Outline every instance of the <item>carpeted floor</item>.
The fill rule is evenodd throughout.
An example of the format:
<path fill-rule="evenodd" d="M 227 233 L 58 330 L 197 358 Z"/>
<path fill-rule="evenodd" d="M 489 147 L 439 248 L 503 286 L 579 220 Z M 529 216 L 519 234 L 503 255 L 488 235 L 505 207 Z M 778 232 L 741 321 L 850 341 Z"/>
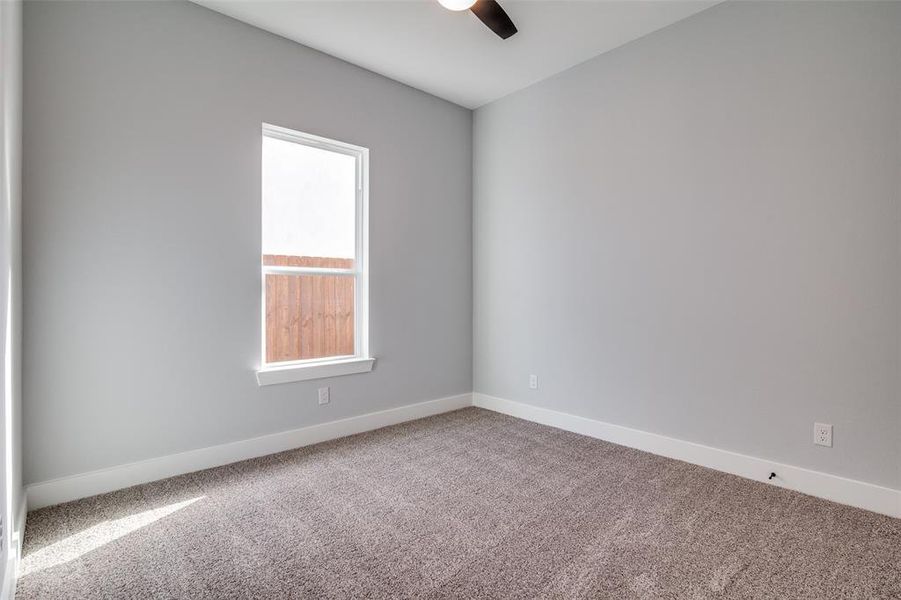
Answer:
<path fill-rule="evenodd" d="M 29 513 L 17 599 L 127 598 L 687 598 L 872 599 L 901 597 L 901 521 L 474 408 L 356 436 L 188 475 Z"/>

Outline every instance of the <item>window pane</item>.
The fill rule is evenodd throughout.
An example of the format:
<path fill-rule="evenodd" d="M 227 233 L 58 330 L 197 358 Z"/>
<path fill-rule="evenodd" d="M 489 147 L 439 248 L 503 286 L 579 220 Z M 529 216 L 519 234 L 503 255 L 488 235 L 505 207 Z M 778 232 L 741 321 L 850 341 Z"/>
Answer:
<path fill-rule="evenodd" d="M 287 275 L 266 274 L 266 311 L 265 315 L 266 363 L 350 355 L 354 355 L 354 276 Z"/>
<path fill-rule="evenodd" d="M 263 217 L 262 248 L 264 256 L 292 257 L 297 260 L 328 259 L 355 259 L 356 157 L 279 139 L 263 136 L 262 160 L 262 213 Z"/>

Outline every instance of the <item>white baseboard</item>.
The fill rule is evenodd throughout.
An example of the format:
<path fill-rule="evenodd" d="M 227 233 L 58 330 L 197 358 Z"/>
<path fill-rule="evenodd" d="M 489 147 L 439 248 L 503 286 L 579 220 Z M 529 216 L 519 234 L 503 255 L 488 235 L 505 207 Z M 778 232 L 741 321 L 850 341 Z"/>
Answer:
<path fill-rule="evenodd" d="M 787 488 L 821 498 L 891 516 L 901 518 L 901 491 L 876 485 L 689 442 L 505 399 L 474 393 L 473 402 L 475 406 L 659 455 L 714 469 L 746 478 Z M 771 482 L 767 478 L 772 471 L 778 474 Z"/>
<path fill-rule="evenodd" d="M 29 485 L 26 489 L 28 510 L 39 508 L 191 472 L 292 449 L 454 410 L 473 405 L 516 417 L 732 474 L 894 517 L 901 518 L 901 491 L 846 478 L 703 445 L 478 393 L 468 393 L 222 445 L 195 450 Z M 770 482 L 767 478 L 772 471 L 779 476 Z"/>
<path fill-rule="evenodd" d="M 468 393 L 419 403 L 236 442 L 194 450 L 28 485 L 26 489 L 28 510 L 40 508 L 157 480 L 271 454 L 455 410 L 472 405 L 472 395 Z"/>

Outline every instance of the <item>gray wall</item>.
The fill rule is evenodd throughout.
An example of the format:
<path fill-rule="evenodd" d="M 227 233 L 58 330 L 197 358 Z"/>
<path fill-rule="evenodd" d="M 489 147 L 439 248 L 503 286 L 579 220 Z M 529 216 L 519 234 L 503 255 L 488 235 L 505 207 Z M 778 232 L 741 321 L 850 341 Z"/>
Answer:
<path fill-rule="evenodd" d="M 0 497 L 0 514 L 3 520 L 2 547 L 0 554 L 0 582 L 7 582 L 2 573 L 10 565 L 7 561 L 14 534 L 21 524 L 16 522 L 24 502 L 22 483 L 21 385 L 22 315 L 21 178 L 22 150 L 22 2 L 18 0 L 0 1 L 0 404 L 2 423 L 0 430 L 0 479 L 2 486 Z"/>
<path fill-rule="evenodd" d="M 731 2 L 716 7 L 477 110 L 474 119 L 475 391 L 892 487 L 899 487 L 901 291 L 901 3 Z M 835 424 L 833 449 L 812 445 L 814 420 Z M 528 391 L 528 374 L 539 374 L 540 390 Z"/>
<path fill-rule="evenodd" d="M 471 391 L 471 287 L 471 112 L 431 96 L 194 5 L 180 2 L 29 2 L 25 11 L 25 373 L 25 479 L 34 482 Z M 260 355 L 260 124 L 264 121 L 368 147 L 371 152 L 371 350 L 378 359 L 374 373 L 260 388 L 253 377 Z M 330 384 L 332 403 L 319 408 L 315 390 Z"/>

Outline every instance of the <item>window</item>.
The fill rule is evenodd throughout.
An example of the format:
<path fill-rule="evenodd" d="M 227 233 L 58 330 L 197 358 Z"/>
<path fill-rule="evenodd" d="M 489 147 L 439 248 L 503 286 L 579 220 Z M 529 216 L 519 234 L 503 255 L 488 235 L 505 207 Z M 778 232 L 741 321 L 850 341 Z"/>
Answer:
<path fill-rule="evenodd" d="M 263 297 L 262 332 L 262 366 L 257 375 L 259 384 L 280 383 L 370 371 L 374 360 L 368 356 L 367 225 L 368 149 L 265 124 L 262 131 L 262 238 L 261 261 Z"/>

